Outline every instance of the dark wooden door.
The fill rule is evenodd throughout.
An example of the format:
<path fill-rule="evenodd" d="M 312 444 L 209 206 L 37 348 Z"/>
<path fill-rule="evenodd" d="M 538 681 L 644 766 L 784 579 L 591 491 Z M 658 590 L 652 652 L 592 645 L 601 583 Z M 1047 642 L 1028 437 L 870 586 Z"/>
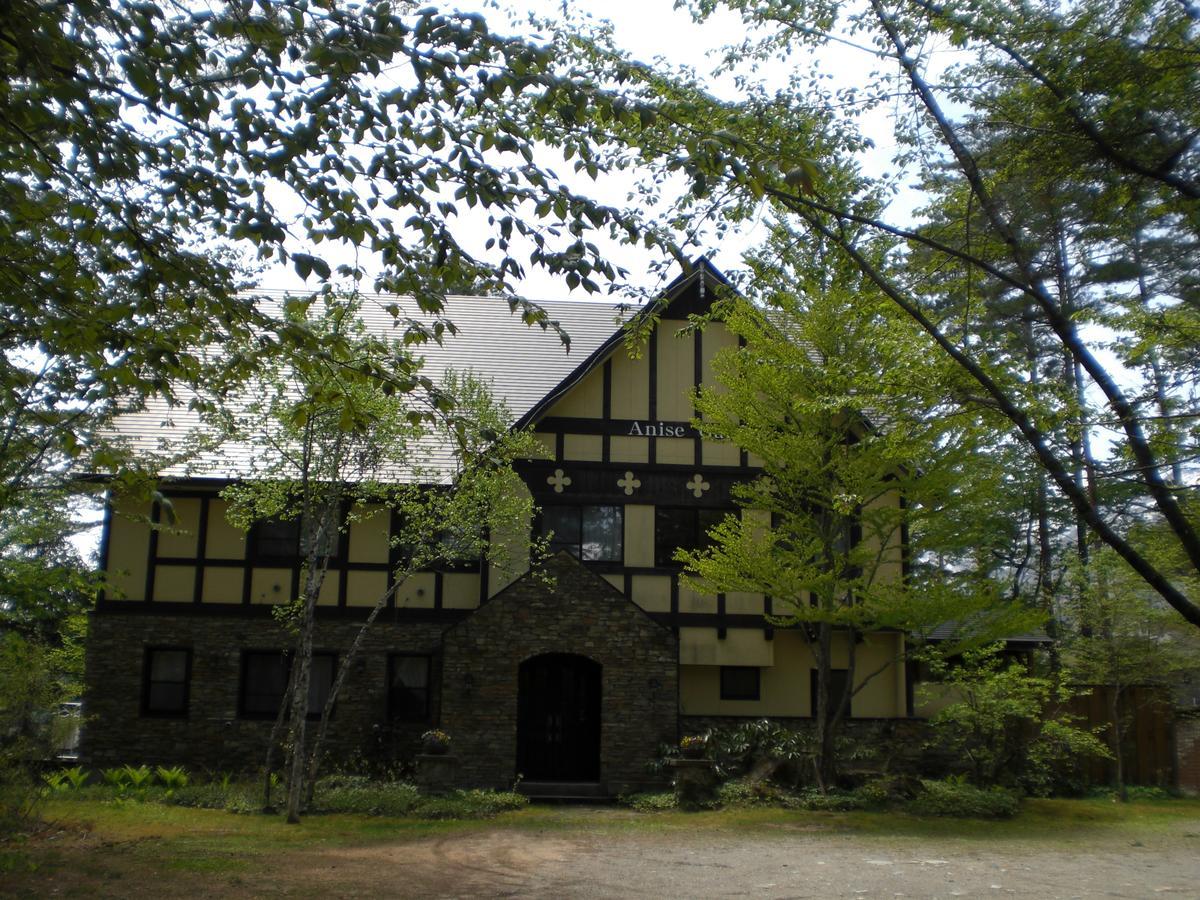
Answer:
<path fill-rule="evenodd" d="M 517 770 L 528 781 L 598 781 L 600 770 L 601 665 L 585 657 L 571 654 L 546 654 L 524 661 L 519 670 Z"/>

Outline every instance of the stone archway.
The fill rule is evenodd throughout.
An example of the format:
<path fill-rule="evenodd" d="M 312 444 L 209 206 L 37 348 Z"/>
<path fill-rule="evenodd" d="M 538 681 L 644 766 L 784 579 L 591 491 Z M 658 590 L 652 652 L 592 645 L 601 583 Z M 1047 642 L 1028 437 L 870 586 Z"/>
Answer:
<path fill-rule="evenodd" d="M 524 575 L 444 633 L 439 725 L 451 735 L 462 785 L 510 788 L 517 773 L 525 779 L 566 780 L 569 776 L 546 760 L 533 760 L 531 746 L 557 740 L 556 709 L 584 710 L 583 720 L 572 726 L 571 745 L 578 750 L 563 753 L 565 758 L 587 759 L 575 769 L 578 780 L 598 783 L 601 790 L 615 794 L 648 789 L 646 767 L 662 744 L 678 740 L 678 641 L 669 629 L 658 624 L 601 577 L 563 551 L 545 562 L 542 573 Z M 530 738 L 540 728 L 544 736 Z"/>

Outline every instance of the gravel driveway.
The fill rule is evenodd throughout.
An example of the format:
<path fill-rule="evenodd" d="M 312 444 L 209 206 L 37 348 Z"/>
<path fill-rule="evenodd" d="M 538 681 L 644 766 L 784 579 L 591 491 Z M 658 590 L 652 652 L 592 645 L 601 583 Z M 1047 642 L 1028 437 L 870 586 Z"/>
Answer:
<path fill-rule="evenodd" d="M 864 898 L 920 897 L 927 898 L 1012 896 L 1050 898 L 1200 896 L 1200 824 L 1195 828 L 1129 844 L 1072 842 L 1066 834 L 1067 847 L 1009 840 L 991 847 L 978 840 L 937 840 L 821 833 L 810 828 L 782 826 L 742 835 L 704 831 L 574 832 L 571 828 L 541 831 L 491 830 L 398 846 L 388 845 L 344 851 L 330 867 L 317 865 L 303 877 L 307 883 L 346 897 L 371 893 L 390 883 L 401 896 L 594 898 L 645 897 Z"/>

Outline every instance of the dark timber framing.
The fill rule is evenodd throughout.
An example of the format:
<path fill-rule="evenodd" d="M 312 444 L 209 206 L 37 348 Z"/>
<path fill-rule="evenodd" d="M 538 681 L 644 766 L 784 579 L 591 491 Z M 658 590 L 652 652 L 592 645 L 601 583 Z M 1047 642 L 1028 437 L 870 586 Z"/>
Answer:
<path fill-rule="evenodd" d="M 304 561 L 299 558 L 261 558 L 254 545 L 253 531 L 247 533 L 244 557 L 215 557 L 208 554 L 208 539 L 211 528 L 212 503 L 216 491 L 182 486 L 164 488 L 162 494 L 165 499 L 199 499 L 200 507 L 195 556 L 172 556 L 159 554 L 159 526 L 162 516 L 161 503 L 155 502 L 151 509 L 151 527 L 147 551 L 144 604 L 160 610 L 188 607 L 208 613 L 209 606 L 218 607 L 217 612 L 230 613 L 238 604 L 203 604 L 204 573 L 207 568 L 239 569 L 243 572 L 240 602 L 241 607 L 270 609 L 278 604 L 254 603 L 252 596 L 253 574 L 255 568 L 286 569 L 290 572 L 289 594 L 295 597 Z M 349 558 L 349 529 L 339 532 L 337 551 L 329 563 L 327 577 L 337 578 L 338 600 L 336 606 L 320 606 L 323 615 L 333 610 L 350 611 L 350 618 L 357 616 L 356 608 L 349 602 L 349 576 L 351 572 L 388 572 L 388 590 L 395 587 L 394 574 L 400 562 L 399 549 L 391 544 L 398 529 L 394 510 L 388 524 L 388 562 L 352 562 Z M 187 566 L 195 568 L 190 600 L 186 602 L 153 600 L 158 566 Z M 102 568 L 107 570 L 109 550 L 108 545 L 113 510 L 111 500 L 106 505 L 106 524 L 101 547 Z M 479 574 L 485 590 L 487 579 L 485 564 L 456 564 L 449 571 Z M 98 608 L 128 611 L 133 604 L 128 601 L 113 601 L 100 592 L 97 598 Z M 444 568 L 432 570 L 435 577 L 434 611 L 442 607 Z M 395 607 L 394 592 L 389 594 L 387 607 Z"/>

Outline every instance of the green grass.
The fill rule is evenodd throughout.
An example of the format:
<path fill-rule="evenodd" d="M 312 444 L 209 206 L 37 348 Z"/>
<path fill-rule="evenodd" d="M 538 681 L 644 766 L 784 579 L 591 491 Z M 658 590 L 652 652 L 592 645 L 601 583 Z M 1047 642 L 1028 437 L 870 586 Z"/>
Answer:
<path fill-rule="evenodd" d="M 820 812 L 764 807 L 737 807 L 691 813 L 674 810 L 642 812 L 618 807 L 537 806 L 499 813 L 490 819 L 426 819 L 343 813 L 307 816 L 300 825 L 287 825 L 281 816 L 54 795 L 40 809 L 49 830 L 0 843 L 0 895 L 41 896 L 50 886 L 70 897 L 114 890 L 118 884 L 163 884 L 179 895 L 219 882 L 228 889 L 266 876 L 288 878 L 290 860 L 309 860 L 327 853 L 503 829 L 562 835 L 639 835 L 754 834 L 766 839 L 804 833 L 846 837 L 887 846 L 933 844 L 987 848 L 1028 846 L 1117 850 L 1139 845 L 1174 846 L 1186 853 L 1200 853 L 1200 801 L 1173 799 L 1117 803 L 1107 798 L 1024 801 L 1020 814 L 1009 820 L 948 819 L 889 812 Z"/>

